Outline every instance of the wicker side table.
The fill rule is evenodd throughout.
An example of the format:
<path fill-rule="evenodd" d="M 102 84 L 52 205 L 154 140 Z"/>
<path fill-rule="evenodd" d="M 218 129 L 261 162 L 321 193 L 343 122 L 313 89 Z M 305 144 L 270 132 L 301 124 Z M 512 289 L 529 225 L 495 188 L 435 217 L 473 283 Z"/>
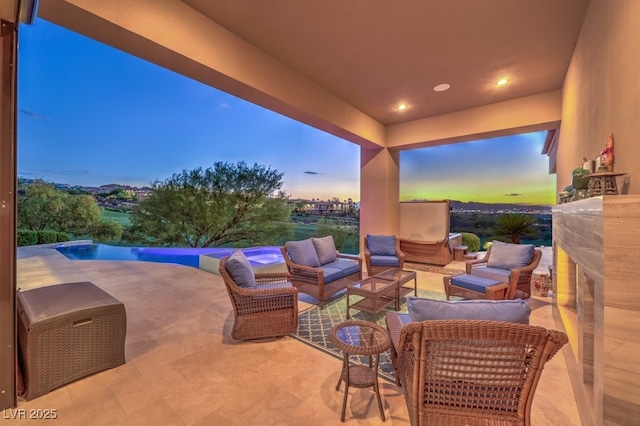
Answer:
<path fill-rule="evenodd" d="M 103 370 L 116 367 L 125 363 L 124 349 L 126 330 L 126 314 L 124 305 L 118 300 L 90 282 L 76 282 L 49 286 L 18 292 L 17 296 L 19 352 L 19 362 L 26 389 L 25 399 L 30 400 L 75 380 Z"/>
<path fill-rule="evenodd" d="M 373 387 L 378 403 L 381 419 L 386 422 L 379 389 L 378 376 L 379 355 L 391 347 L 390 339 L 386 330 L 378 324 L 355 320 L 338 324 L 331 329 L 329 337 L 331 342 L 335 347 L 343 352 L 343 366 L 336 390 L 340 390 L 341 382 L 345 381 L 345 389 L 341 417 L 341 421 L 344 422 L 349 386 L 360 388 Z M 349 354 L 369 356 L 369 366 L 361 365 L 350 365 Z"/>

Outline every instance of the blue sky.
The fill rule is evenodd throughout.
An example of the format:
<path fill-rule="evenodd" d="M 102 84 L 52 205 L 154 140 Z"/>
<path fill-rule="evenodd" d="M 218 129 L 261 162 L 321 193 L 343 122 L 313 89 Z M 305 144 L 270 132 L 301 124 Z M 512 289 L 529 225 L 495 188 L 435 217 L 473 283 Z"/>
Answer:
<path fill-rule="evenodd" d="M 112 183 L 144 186 L 155 180 L 163 180 L 184 169 L 207 168 L 217 161 L 257 163 L 266 165 L 284 173 L 284 190 L 293 197 L 328 199 L 332 197 L 359 199 L 359 147 L 351 143 L 182 76 L 38 18 L 33 26 L 20 25 L 18 76 L 18 174 L 23 177 L 40 178 L 54 182 L 96 186 Z M 485 141 L 422 149 L 401 153 L 401 199 L 426 198 L 448 198 L 470 201 L 464 198 L 487 193 L 487 188 L 500 189 L 491 192 L 496 202 L 507 194 L 512 202 L 553 204 L 555 200 L 555 176 L 547 174 L 547 157 L 540 155 L 544 132 Z M 534 201 L 533 193 L 547 195 Z"/>

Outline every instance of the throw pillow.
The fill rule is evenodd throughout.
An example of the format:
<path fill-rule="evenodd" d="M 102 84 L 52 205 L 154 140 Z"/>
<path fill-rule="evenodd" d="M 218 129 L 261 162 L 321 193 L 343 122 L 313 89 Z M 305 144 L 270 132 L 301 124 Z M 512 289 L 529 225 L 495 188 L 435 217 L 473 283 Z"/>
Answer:
<path fill-rule="evenodd" d="M 323 265 L 335 261 L 337 257 L 337 253 L 334 242 L 333 237 L 331 235 L 320 238 L 316 238 L 312 237 L 311 240 L 314 246 L 320 264 Z"/>
<path fill-rule="evenodd" d="M 256 288 L 256 284 L 254 272 L 248 259 L 241 250 L 236 250 L 227 260 L 226 265 L 226 269 L 229 274 L 237 285 L 244 288 Z"/>
<path fill-rule="evenodd" d="M 367 235 L 367 244 L 371 255 L 390 256 L 396 256 L 395 243 L 395 236 L 391 235 Z"/>
<path fill-rule="evenodd" d="M 490 267 L 510 270 L 516 268 L 523 267 L 531 263 L 535 247 L 529 244 L 525 245 L 508 243 L 504 243 L 499 241 L 493 241 L 488 259 L 487 266 Z"/>
<path fill-rule="evenodd" d="M 314 246 L 310 238 L 299 241 L 289 241 L 285 243 L 286 249 L 292 261 L 295 263 L 306 266 L 314 267 L 321 266 Z"/>
<path fill-rule="evenodd" d="M 415 297 L 408 297 L 407 302 L 409 315 L 412 321 L 418 322 L 428 320 L 448 320 L 458 319 L 503 321 L 528 324 L 531 310 L 524 300 L 503 300 L 497 301 L 479 300 L 444 301 Z"/>

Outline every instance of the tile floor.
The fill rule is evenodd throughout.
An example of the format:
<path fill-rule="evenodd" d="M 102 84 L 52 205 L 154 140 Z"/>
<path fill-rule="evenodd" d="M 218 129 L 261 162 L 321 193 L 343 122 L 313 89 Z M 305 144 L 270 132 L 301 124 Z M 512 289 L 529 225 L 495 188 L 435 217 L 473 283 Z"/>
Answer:
<path fill-rule="evenodd" d="M 236 342 L 229 337 L 232 318 L 231 307 L 221 277 L 185 266 L 139 262 L 105 261 L 70 261 L 52 249 L 20 248 L 18 255 L 18 286 L 23 289 L 64 282 L 91 281 L 123 302 L 127 310 L 126 364 L 77 381 L 31 401 L 19 400 L 18 409 L 56 409 L 58 418 L 50 423 L 61 425 L 328 425 L 339 424 L 343 393 L 334 389 L 341 366 L 340 361 L 290 337 L 264 343 Z M 579 425 L 580 421 L 564 359 L 561 353 L 546 365 L 534 399 L 531 418 L 534 425 Z M 345 424 L 382 424 L 371 389 L 354 389 L 350 391 Z M 384 425 L 409 425 L 408 416 L 401 389 L 382 379 L 381 388 L 387 420 Z M 529 302 L 533 310 L 531 323 L 549 328 L 554 326 L 549 298 L 532 298 Z M 419 272 L 418 286 L 442 290 L 441 275 Z M 9 413 L 5 409 L 3 422 L 19 425 L 29 423 L 21 420 L 5 420 Z M 39 425 L 49 421 L 31 421 Z"/>

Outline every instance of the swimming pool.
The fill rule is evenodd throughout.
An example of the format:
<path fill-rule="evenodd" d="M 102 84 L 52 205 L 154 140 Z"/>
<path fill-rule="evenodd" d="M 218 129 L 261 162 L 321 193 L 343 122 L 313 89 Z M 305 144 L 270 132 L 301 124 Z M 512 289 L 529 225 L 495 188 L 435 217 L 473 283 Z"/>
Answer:
<path fill-rule="evenodd" d="M 68 258 L 74 260 L 117 260 L 140 261 L 167 263 L 173 263 L 200 268 L 200 257 L 205 256 L 220 259 L 231 254 L 238 249 L 232 248 L 176 248 L 154 247 L 133 247 L 113 246 L 102 244 L 84 244 L 80 245 L 61 245 L 55 249 Z M 239 249 L 244 252 L 252 265 L 257 267 L 284 262 L 279 246 L 265 246 Z"/>

